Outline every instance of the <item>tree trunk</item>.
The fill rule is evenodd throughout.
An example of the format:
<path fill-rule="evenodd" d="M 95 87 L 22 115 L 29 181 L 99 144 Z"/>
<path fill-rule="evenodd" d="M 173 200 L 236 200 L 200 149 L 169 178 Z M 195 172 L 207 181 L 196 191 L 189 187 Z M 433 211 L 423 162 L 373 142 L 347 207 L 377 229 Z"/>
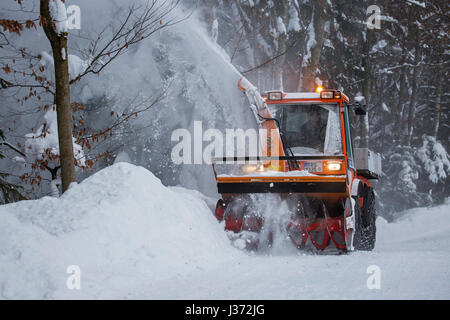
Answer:
<path fill-rule="evenodd" d="M 402 134 L 401 130 L 402 126 L 402 122 L 404 106 L 404 98 L 406 94 L 407 90 L 406 85 L 406 79 L 407 69 L 405 65 L 406 63 L 406 58 L 408 51 L 405 44 L 402 50 L 402 57 L 400 63 L 401 66 L 400 69 L 399 87 L 398 100 L 395 112 L 394 119 L 394 127 L 396 128 L 396 132 L 394 134 L 394 142 L 400 142 L 400 138 Z"/>
<path fill-rule="evenodd" d="M 410 36 L 410 32 L 412 24 L 412 9 L 408 9 L 408 14 L 407 29 L 406 33 L 403 37 L 402 46 L 402 54 L 400 62 L 400 70 L 399 87 L 398 102 L 394 118 L 394 126 L 396 129 L 394 136 L 395 142 L 402 143 L 403 131 L 405 127 L 402 121 L 404 117 L 405 104 L 404 99 L 407 93 L 407 86 L 406 81 L 408 70 L 406 65 L 407 61 L 407 57 L 409 53 L 408 44 L 408 39 Z"/>
<path fill-rule="evenodd" d="M 284 90 L 285 77 L 286 65 L 286 54 L 283 55 L 272 62 L 276 64 L 276 72 L 277 82 L 274 88 L 277 89 Z M 275 7 L 279 10 L 276 10 L 278 17 L 282 17 L 285 22 L 288 15 L 288 11 L 287 2 L 282 1 Z M 288 45 L 288 40 L 287 27 L 286 29 L 286 33 L 279 35 L 281 36 L 277 39 L 279 45 L 278 52 L 286 52 Z"/>
<path fill-rule="evenodd" d="M 362 65 L 364 69 L 364 77 L 362 85 L 362 93 L 365 98 L 367 109 L 370 102 L 370 79 L 371 75 L 370 56 L 370 51 L 373 35 L 373 31 L 367 29 L 366 36 L 366 40 L 364 44 Z M 361 131 L 360 146 L 362 148 L 368 148 L 369 132 L 369 128 L 368 111 L 364 116 L 360 117 L 360 127 Z"/>
<path fill-rule="evenodd" d="M 55 30 L 53 21 L 49 9 L 49 0 L 40 0 L 40 10 L 41 22 L 47 37 L 51 45 L 53 53 L 55 74 L 55 87 L 56 85 L 55 98 L 57 115 L 60 158 L 61 170 L 62 190 L 63 194 L 68 188 L 71 183 L 75 181 L 75 168 L 73 148 L 72 126 L 70 104 L 69 73 L 67 47 L 67 34 L 58 34 Z"/>
<path fill-rule="evenodd" d="M 246 39 L 253 50 L 251 50 L 251 56 L 248 56 L 248 63 L 250 66 L 254 66 L 257 64 L 257 60 L 255 50 L 258 46 L 255 40 L 255 36 L 251 25 L 249 25 L 249 24 L 244 11 L 237 0 L 234 0 L 234 3 L 238 12 L 238 14 L 245 32 L 246 38 Z"/>
<path fill-rule="evenodd" d="M 421 37 L 419 28 L 416 28 L 416 36 L 414 64 L 414 67 L 412 79 L 412 92 L 409 105 L 408 120 L 408 129 L 405 142 L 406 146 L 411 146 L 412 137 L 414 128 L 415 114 L 416 103 L 417 95 L 417 86 L 418 78 L 420 73 L 420 69 L 419 65 L 421 58 L 421 54 L 420 50 L 421 46 L 420 37 Z"/>
<path fill-rule="evenodd" d="M 441 107 L 442 91 L 442 82 L 443 66 L 444 62 L 443 57 L 444 53 L 443 49 L 442 40 L 438 40 L 438 44 L 439 46 L 438 48 L 439 52 L 437 77 L 436 78 L 437 83 L 436 88 L 436 98 L 435 102 L 434 115 L 433 130 L 432 135 L 436 138 L 439 130 L 440 122 Z"/>
<path fill-rule="evenodd" d="M 325 0 L 318 0 L 313 2 L 314 7 L 312 20 L 313 18 L 314 36 L 315 43 L 311 50 L 311 55 L 309 65 L 303 68 L 302 77 L 302 87 L 303 91 L 315 91 L 315 79 L 320 60 L 321 55 L 324 41 L 324 28 L 326 20 L 325 14 L 326 6 L 327 4 Z"/>

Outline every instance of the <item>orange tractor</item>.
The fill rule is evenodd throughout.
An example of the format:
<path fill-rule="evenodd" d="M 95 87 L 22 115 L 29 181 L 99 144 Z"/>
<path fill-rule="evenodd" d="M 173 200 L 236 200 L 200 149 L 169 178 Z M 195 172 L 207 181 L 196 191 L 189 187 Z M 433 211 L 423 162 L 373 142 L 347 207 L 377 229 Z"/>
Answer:
<path fill-rule="evenodd" d="M 363 98 L 351 104 L 349 98 L 338 90 L 319 90 L 308 93 L 287 93 L 280 91 L 270 91 L 260 94 L 254 86 L 243 77 L 237 85 L 246 94 L 260 131 L 264 132 L 259 154 L 254 156 L 212 158 L 218 190 L 222 197 L 217 203 L 215 215 L 219 221 L 224 221 L 225 230 L 237 236 L 246 235 L 246 248 L 255 249 L 261 244 L 261 239 L 256 235 L 264 233 L 266 218 L 255 205 L 255 194 L 270 193 L 279 194 L 281 200 L 288 202 L 289 218 L 283 227 L 290 240 L 298 248 L 318 250 L 332 249 L 341 252 L 356 250 L 372 250 L 375 245 L 376 236 L 375 215 L 375 196 L 373 185 L 381 173 L 381 157 L 366 148 L 353 148 L 350 120 L 350 112 L 354 111 L 358 115 L 366 115 Z M 272 241 L 270 233 L 267 242 Z"/>

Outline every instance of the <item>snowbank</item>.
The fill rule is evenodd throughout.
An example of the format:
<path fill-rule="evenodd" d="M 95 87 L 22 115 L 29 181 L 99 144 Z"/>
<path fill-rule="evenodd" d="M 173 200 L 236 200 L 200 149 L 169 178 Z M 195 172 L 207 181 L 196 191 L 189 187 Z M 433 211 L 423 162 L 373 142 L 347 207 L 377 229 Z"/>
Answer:
<path fill-rule="evenodd" d="M 0 298 L 111 298 L 124 297 L 123 288 L 137 287 L 144 280 L 150 287 L 154 282 L 170 278 L 182 277 L 194 271 L 206 270 L 224 262 L 216 252 L 226 252 L 222 257 L 232 257 L 240 253 L 232 249 L 223 230 L 204 201 L 194 193 L 185 191 L 181 188 L 166 188 L 149 170 L 126 163 L 118 163 L 95 174 L 78 185 L 74 185 L 59 199 L 48 197 L 32 201 L 25 201 L 0 207 Z M 81 271 L 81 290 L 69 290 L 66 286 L 68 275 L 65 270 L 71 265 L 78 265 Z"/>
<path fill-rule="evenodd" d="M 438 239 L 448 243 L 450 240 L 450 198 L 447 198 L 444 204 L 439 206 L 410 209 L 396 214 L 400 217 L 390 224 L 379 216 L 377 220 L 377 238 L 379 239 L 377 247 L 382 249 L 392 247 L 392 243 L 408 243 L 414 246 L 421 245 L 429 246 L 432 239 Z M 443 249 L 440 245 L 432 250 Z"/>

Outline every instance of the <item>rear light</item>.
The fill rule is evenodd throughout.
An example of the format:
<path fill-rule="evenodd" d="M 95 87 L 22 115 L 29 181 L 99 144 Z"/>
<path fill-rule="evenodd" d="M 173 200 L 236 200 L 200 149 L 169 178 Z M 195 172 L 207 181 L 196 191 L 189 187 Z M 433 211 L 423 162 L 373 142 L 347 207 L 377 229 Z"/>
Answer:
<path fill-rule="evenodd" d="M 334 95 L 334 92 L 332 91 L 322 91 L 320 94 L 320 98 L 323 99 L 333 99 Z"/>
<path fill-rule="evenodd" d="M 268 100 L 282 100 L 282 92 L 269 92 L 268 95 Z"/>

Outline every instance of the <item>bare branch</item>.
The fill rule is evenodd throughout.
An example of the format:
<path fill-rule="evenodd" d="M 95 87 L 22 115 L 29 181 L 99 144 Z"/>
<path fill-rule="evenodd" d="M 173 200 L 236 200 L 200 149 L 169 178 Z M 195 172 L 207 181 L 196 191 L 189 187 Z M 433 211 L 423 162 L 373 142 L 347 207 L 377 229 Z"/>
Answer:
<path fill-rule="evenodd" d="M 91 56 L 88 67 L 77 77 L 70 82 L 71 84 L 78 81 L 83 77 L 89 73 L 98 74 L 117 57 L 127 51 L 129 47 L 149 37 L 153 34 L 164 28 L 177 24 L 187 19 L 190 15 L 182 18 L 178 18 L 170 15 L 179 4 L 180 0 L 163 1 L 160 5 L 160 0 L 151 0 L 143 7 L 137 7 L 133 5 L 129 8 L 124 20 L 119 27 L 114 33 L 108 42 L 99 49 L 100 44 L 107 27 L 102 30 L 97 39 L 92 45 L 89 56 Z"/>
<path fill-rule="evenodd" d="M 25 157 L 26 157 L 26 154 L 21 151 L 17 148 L 8 142 L 6 141 L 2 141 L 1 140 L 0 145 L 4 145 L 8 147 L 21 155 Z"/>
<path fill-rule="evenodd" d="M 295 40 L 291 45 L 287 47 L 287 49 L 273 57 L 267 60 L 261 64 L 257 66 L 251 68 L 247 70 L 241 72 L 243 75 L 252 71 L 254 71 L 266 65 L 284 55 L 292 48 L 295 46 L 296 42 Z"/>

